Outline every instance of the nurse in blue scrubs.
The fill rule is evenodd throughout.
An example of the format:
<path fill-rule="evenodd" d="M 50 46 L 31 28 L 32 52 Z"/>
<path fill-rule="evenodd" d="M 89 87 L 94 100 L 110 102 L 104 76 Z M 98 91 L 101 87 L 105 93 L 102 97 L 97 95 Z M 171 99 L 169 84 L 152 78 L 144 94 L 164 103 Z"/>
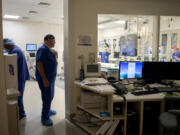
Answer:
<path fill-rule="evenodd" d="M 56 51 L 51 49 L 52 48 L 54 47 L 55 43 L 55 38 L 53 35 L 49 34 L 44 37 L 44 43 L 38 50 L 36 56 L 36 80 L 38 81 L 39 87 L 41 91 L 42 103 L 42 108 L 41 123 L 45 126 L 51 126 L 53 125 L 53 121 L 49 117 L 56 114 L 56 111 L 52 110 L 51 109 L 51 103 L 53 99 L 54 95 L 54 88 L 57 70 L 57 63 L 56 59 L 57 53 Z"/>
<path fill-rule="evenodd" d="M 180 53 L 179 48 L 175 47 L 174 49 L 174 53 L 172 54 L 172 58 L 173 62 L 180 62 Z"/>
<path fill-rule="evenodd" d="M 23 97 L 25 85 L 26 80 L 29 80 L 30 78 L 28 69 L 26 61 L 24 54 L 21 49 L 17 46 L 15 44 L 12 40 L 6 38 L 2 41 L 4 42 L 4 47 L 8 54 L 17 54 L 17 58 L 18 72 L 18 90 L 19 90 L 21 95 L 18 98 L 19 113 L 19 117 L 20 121 L 21 119 L 26 117 L 26 114 L 24 108 L 23 101 Z"/>

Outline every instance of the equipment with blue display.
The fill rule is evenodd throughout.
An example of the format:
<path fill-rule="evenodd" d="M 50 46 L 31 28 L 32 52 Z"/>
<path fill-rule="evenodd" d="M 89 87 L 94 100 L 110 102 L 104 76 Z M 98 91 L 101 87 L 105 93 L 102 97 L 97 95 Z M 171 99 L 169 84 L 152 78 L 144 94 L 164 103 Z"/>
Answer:
<path fill-rule="evenodd" d="M 120 62 L 119 65 L 119 80 L 126 79 L 135 79 L 142 78 L 142 74 L 143 64 L 142 62 Z"/>
<path fill-rule="evenodd" d="M 26 44 L 26 51 L 36 51 L 37 49 L 37 45 L 35 44 Z"/>

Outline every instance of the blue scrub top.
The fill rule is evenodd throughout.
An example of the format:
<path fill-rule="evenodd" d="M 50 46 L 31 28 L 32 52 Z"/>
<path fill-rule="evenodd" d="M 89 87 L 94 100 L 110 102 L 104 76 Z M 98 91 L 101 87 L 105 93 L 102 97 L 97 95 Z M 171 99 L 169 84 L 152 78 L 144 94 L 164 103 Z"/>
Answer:
<path fill-rule="evenodd" d="M 20 48 L 18 46 L 14 45 L 14 48 L 10 51 L 8 51 L 8 54 L 17 54 L 17 59 L 18 63 L 17 61 L 18 67 L 18 82 L 19 88 L 24 82 L 25 84 L 25 81 L 30 79 L 28 68 L 24 54 Z"/>
<path fill-rule="evenodd" d="M 36 63 L 37 64 L 38 61 L 41 61 L 43 65 L 45 74 L 49 82 L 51 82 L 51 83 L 55 81 L 57 72 L 57 62 L 55 57 L 51 50 L 47 47 L 47 46 L 43 45 L 38 49 L 36 56 Z M 38 70 L 37 67 L 37 65 L 36 68 L 36 80 L 41 81 L 42 81 L 41 75 L 40 75 Z"/>
<path fill-rule="evenodd" d="M 109 57 L 110 53 L 108 52 L 99 52 L 99 54 L 101 57 L 101 62 L 105 63 L 109 63 Z"/>
<path fill-rule="evenodd" d="M 180 58 L 180 52 L 176 53 L 173 53 L 172 56 L 173 61 L 180 62 L 180 61 L 176 60 L 175 57 L 175 56 L 179 58 Z"/>

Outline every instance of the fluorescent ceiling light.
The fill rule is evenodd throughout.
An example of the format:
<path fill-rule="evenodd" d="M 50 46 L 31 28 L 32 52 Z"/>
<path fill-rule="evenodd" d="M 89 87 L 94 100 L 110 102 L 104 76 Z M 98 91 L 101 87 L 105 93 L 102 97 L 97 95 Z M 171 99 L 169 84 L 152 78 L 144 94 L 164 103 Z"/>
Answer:
<path fill-rule="evenodd" d="M 105 28 L 105 26 L 103 25 L 98 25 L 98 28 L 101 29 Z"/>
<path fill-rule="evenodd" d="M 118 20 L 120 21 L 116 21 L 115 23 L 120 24 L 125 24 L 126 21 L 124 20 Z"/>
<path fill-rule="evenodd" d="M 19 19 L 20 16 L 10 15 L 4 15 L 4 18 L 9 19 Z"/>

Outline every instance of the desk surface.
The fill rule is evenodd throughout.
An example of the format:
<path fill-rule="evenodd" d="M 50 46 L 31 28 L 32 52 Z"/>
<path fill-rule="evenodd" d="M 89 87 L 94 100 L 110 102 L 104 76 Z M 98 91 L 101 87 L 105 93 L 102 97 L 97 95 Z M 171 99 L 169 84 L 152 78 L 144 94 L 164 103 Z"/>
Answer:
<path fill-rule="evenodd" d="M 111 89 L 104 91 L 102 91 L 97 89 L 96 90 L 94 86 L 89 86 L 84 84 L 79 81 L 75 81 L 74 83 L 82 88 L 92 91 L 96 93 L 102 94 L 105 95 L 111 95 L 115 93 L 116 92 L 112 89 L 111 91 Z"/>
<path fill-rule="evenodd" d="M 131 101 L 155 101 L 164 100 L 165 94 L 164 93 L 152 94 L 146 95 L 136 96 L 132 94 L 129 92 L 127 93 L 129 94 L 123 95 L 127 98 L 125 99 L 130 102 Z M 113 101 L 116 102 L 123 101 L 123 98 L 121 96 L 117 95 L 113 95 Z"/>
<path fill-rule="evenodd" d="M 132 94 L 129 91 L 128 94 L 124 95 L 126 98 L 126 100 L 131 102 L 132 101 L 155 101 L 164 100 L 165 95 L 164 93 L 152 94 L 146 95 L 136 96 Z M 83 84 L 78 81 L 74 81 L 76 82 L 74 83 L 82 88 L 87 89 L 100 94 L 104 94 L 109 95 L 114 94 L 114 90 L 111 90 L 106 92 L 102 92 L 95 89 L 94 90 L 92 86 L 88 86 Z M 117 95 L 113 95 L 113 102 L 123 102 L 124 100 L 121 96 Z"/>

